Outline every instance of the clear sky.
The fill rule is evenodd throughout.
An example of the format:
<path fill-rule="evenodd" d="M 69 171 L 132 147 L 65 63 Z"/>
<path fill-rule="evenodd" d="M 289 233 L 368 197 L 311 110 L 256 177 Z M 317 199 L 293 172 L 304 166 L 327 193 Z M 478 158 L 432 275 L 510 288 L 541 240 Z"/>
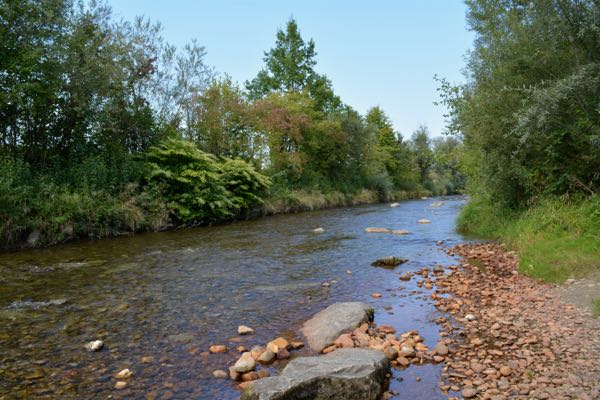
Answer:
<path fill-rule="evenodd" d="M 236 0 L 108 0 L 116 16 L 128 19 L 140 14 L 163 24 L 163 35 L 168 42 L 181 46 L 195 37 L 207 50 L 206 63 L 212 66 L 220 73 L 226 73 L 240 83 L 253 78 L 263 65 L 263 53 L 274 45 L 277 28 L 282 28 L 292 15 L 296 19 L 305 40 L 314 39 L 318 56 L 317 72 L 326 74 L 331 80 L 335 91 L 343 101 L 364 114 L 369 107 L 379 104 L 392 119 L 395 128 L 407 137 L 421 124 L 426 124 L 433 135 L 438 135 L 444 128 L 443 108 L 432 103 L 438 99 L 434 73 L 455 83 L 463 81 L 464 56 L 472 44 L 473 36 L 465 27 L 465 7 L 462 0 L 362 0 Z"/>

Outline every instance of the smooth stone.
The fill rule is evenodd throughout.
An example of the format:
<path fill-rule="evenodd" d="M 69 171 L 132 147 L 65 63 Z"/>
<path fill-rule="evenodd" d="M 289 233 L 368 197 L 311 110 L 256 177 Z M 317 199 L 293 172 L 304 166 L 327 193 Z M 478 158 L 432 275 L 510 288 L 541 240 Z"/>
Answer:
<path fill-rule="evenodd" d="M 272 362 L 275 358 L 277 354 L 269 349 L 267 349 L 264 351 L 259 355 L 257 360 L 262 363 L 268 363 Z"/>
<path fill-rule="evenodd" d="M 392 231 L 390 229 L 386 228 L 368 227 L 364 229 L 366 233 L 391 233 Z"/>
<path fill-rule="evenodd" d="M 126 379 L 132 376 L 133 373 L 128 369 L 127 368 L 122 370 L 114 376 L 117 378 L 118 379 Z"/>
<path fill-rule="evenodd" d="M 364 323 L 373 320 L 374 309 L 365 303 L 357 302 L 346 302 L 344 303 L 336 303 L 317 313 L 309 320 L 304 323 L 301 330 L 307 340 L 309 347 L 313 350 L 319 352 L 331 344 L 343 333 L 350 331 Z"/>
<path fill-rule="evenodd" d="M 381 351 L 362 349 L 340 349 L 327 355 L 311 357 L 302 357 L 291 360 L 279 376 L 260 379 L 249 384 L 242 395 L 240 400 L 272 400 L 317 399 L 375 400 L 379 398 L 390 366 L 389 361 Z"/>
<path fill-rule="evenodd" d="M 243 335 L 255 333 L 253 329 L 249 327 L 244 325 L 240 325 L 239 327 L 238 325 L 238 330 L 237 330 L 239 335 Z"/>
<path fill-rule="evenodd" d="M 423 224 L 428 224 L 432 221 L 430 221 L 426 219 L 420 219 L 419 218 L 418 223 Z"/>
<path fill-rule="evenodd" d="M 434 348 L 435 353 L 438 355 L 443 356 L 447 355 L 449 351 L 447 347 L 444 343 L 440 342 L 438 342 Z"/>
<path fill-rule="evenodd" d="M 406 235 L 410 233 L 408 230 L 392 230 L 392 234 L 399 235 Z"/>
<path fill-rule="evenodd" d="M 397 203 L 391 203 L 390 206 L 391 207 L 393 208 L 401 206 L 400 205 L 400 204 L 396 202 Z"/>
<path fill-rule="evenodd" d="M 248 372 L 254 370 L 256 364 L 250 352 L 246 352 L 242 354 L 242 355 L 236 362 L 233 367 L 235 371 L 239 373 L 243 373 Z"/>
<path fill-rule="evenodd" d="M 91 342 L 90 342 L 85 345 L 86 350 L 90 351 L 91 352 L 96 352 L 101 350 L 104 346 L 104 342 L 100 340 L 96 340 Z"/>
<path fill-rule="evenodd" d="M 472 398 L 476 396 L 477 395 L 477 391 L 475 389 L 471 388 L 466 388 L 464 389 L 463 389 L 462 393 L 461 393 L 464 398 Z"/>
<path fill-rule="evenodd" d="M 410 273 L 407 272 L 403 274 L 399 277 L 400 280 L 405 281 L 410 281 L 410 280 L 412 276 Z"/>
<path fill-rule="evenodd" d="M 209 352 L 215 354 L 220 353 L 224 353 L 228 351 L 227 346 L 223 345 L 213 345 L 209 347 Z"/>
<path fill-rule="evenodd" d="M 114 387 L 116 390 L 120 390 L 125 388 L 127 386 L 127 382 L 123 381 L 117 381 Z"/>
<path fill-rule="evenodd" d="M 218 379 L 225 379 L 229 377 L 229 375 L 226 371 L 220 370 L 216 370 L 214 371 L 213 372 L 213 376 Z"/>
<path fill-rule="evenodd" d="M 320 227 L 319 228 L 313 229 L 312 232 L 317 233 L 321 233 L 325 232 L 325 229 Z"/>

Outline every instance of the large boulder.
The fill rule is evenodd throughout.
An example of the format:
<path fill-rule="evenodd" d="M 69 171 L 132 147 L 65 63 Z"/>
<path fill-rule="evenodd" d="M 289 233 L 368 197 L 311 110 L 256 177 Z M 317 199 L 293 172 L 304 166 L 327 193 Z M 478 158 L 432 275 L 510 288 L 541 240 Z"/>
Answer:
<path fill-rule="evenodd" d="M 352 330 L 364 323 L 372 320 L 374 312 L 373 308 L 366 304 L 361 302 L 345 302 L 343 303 L 336 303 L 330 306 L 316 314 L 302 326 L 302 332 L 307 339 L 309 347 L 313 350 L 319 352 L 331 344 L 342 334 Z"/>
<path fill-rule="evenodd" d="M 241 396 L 241 400 L 323 400 L 328 399 L 365 400 L 375 400 L 379 398 L 384 388 L 384 381 L 390 367 L 389 361 L 383 352 L 377 350 L 363 349 L 339 349 L 326 355 L 311 357 L 301 357 L 293 360 L 287 365 L 279 376 L 260 379 L 250 384 Z"/>

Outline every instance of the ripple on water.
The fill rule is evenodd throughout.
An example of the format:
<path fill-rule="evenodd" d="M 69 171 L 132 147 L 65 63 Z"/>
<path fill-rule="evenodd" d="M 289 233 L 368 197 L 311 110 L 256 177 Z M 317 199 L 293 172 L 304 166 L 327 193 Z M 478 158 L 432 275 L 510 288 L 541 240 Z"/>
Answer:
<path fill-rule="evenodd" d="M 400 282 L 396 272 L 413 272 L 425 266 L 451 263 L 451 259 L 438 249 L 436 241 L 458 242 L 463 239 L 454 231 L 454 221 L 462 199 L 445 198 L 434 214 L 428 204 L 439 199 L 407 201 L 394 209 L 385 204 L 276 216 L 213 227 L 188 229 L 64 245 L 45 249 L 0 255 L 0 355 L 0 397 L 81 399 L 86 398 L 153 398 L 238 399 L 239 393 L 231 381 L 212 379 L 212 371 L 232 365 L 238 353 L 232 350 L 224 355 L 205 355 L 210 344 L 224 344 L 230 347 L 262 345 L 279 336 L 298 338 L 300 325 L 311 315 L 336 301 L 364 301 L 375 306 L 377 323 L 389 323 L 401 330 L 418 329 L 428 344 L 437 340 L 436 309 L 432 304 L 418 300 L 411 292 L 418 289 L 414 281 Z M 392 387 L 416 400 L 438 398 L 439 367 L 428 366 L 395 373 Z M 394 255 L 411 260 L 394 271 L 371 267 L 377 258 Z M 364 234 L 367 226 L 385 226 L 410 230 L 410 236 Z M 114 391 L 114 374 L 127 367 L 135 373 L 124 391 Z M 107 347 L 101 353 L 89 353 L 82 347 L 86 342 L 102 339 Z M 241 324 L 253 327 L 255 334 L 238 337 L 237 327 Z M 36 370 L 35 360 L 45 360 L 43 374 Z M 417 224 L 418 218 L 428 218 L 432 223 L 425 227 Z M 316 227 L 324 227 L 325 234 L 315 236 L 311 231 Z M 372 292 L 381 292 L 383 297 L 377 300 L 370 298 Z M 270 369 L 273 374 L 284 366 L 276 363 Z M 415 373 L 424 379 L 415 384 Z M 329 287 L 321 287 L 323 281 L 332 282 Z"/>

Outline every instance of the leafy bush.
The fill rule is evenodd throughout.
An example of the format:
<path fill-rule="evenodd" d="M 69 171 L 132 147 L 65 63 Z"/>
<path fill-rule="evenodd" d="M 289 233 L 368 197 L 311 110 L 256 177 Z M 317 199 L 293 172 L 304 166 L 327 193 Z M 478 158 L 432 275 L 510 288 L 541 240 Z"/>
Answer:
<path fill-rule="evenodd" d="M 166 140 L 158 146 L 151 148 L 147 155 L 148 170 L 147 179 L 151 185 L 158 188 L 175 217 L 180 221 L 187 223 L 210 223 L 225 220 L 235 216 L 244 209 L 261 202 L 263 192 L 270 186 L 270 180 L 256 171 L 252 165 L 242 160 L 234 160 L 220 161 L 213 155 L 201 151 L 191 142 L 172 138 Z"/>

